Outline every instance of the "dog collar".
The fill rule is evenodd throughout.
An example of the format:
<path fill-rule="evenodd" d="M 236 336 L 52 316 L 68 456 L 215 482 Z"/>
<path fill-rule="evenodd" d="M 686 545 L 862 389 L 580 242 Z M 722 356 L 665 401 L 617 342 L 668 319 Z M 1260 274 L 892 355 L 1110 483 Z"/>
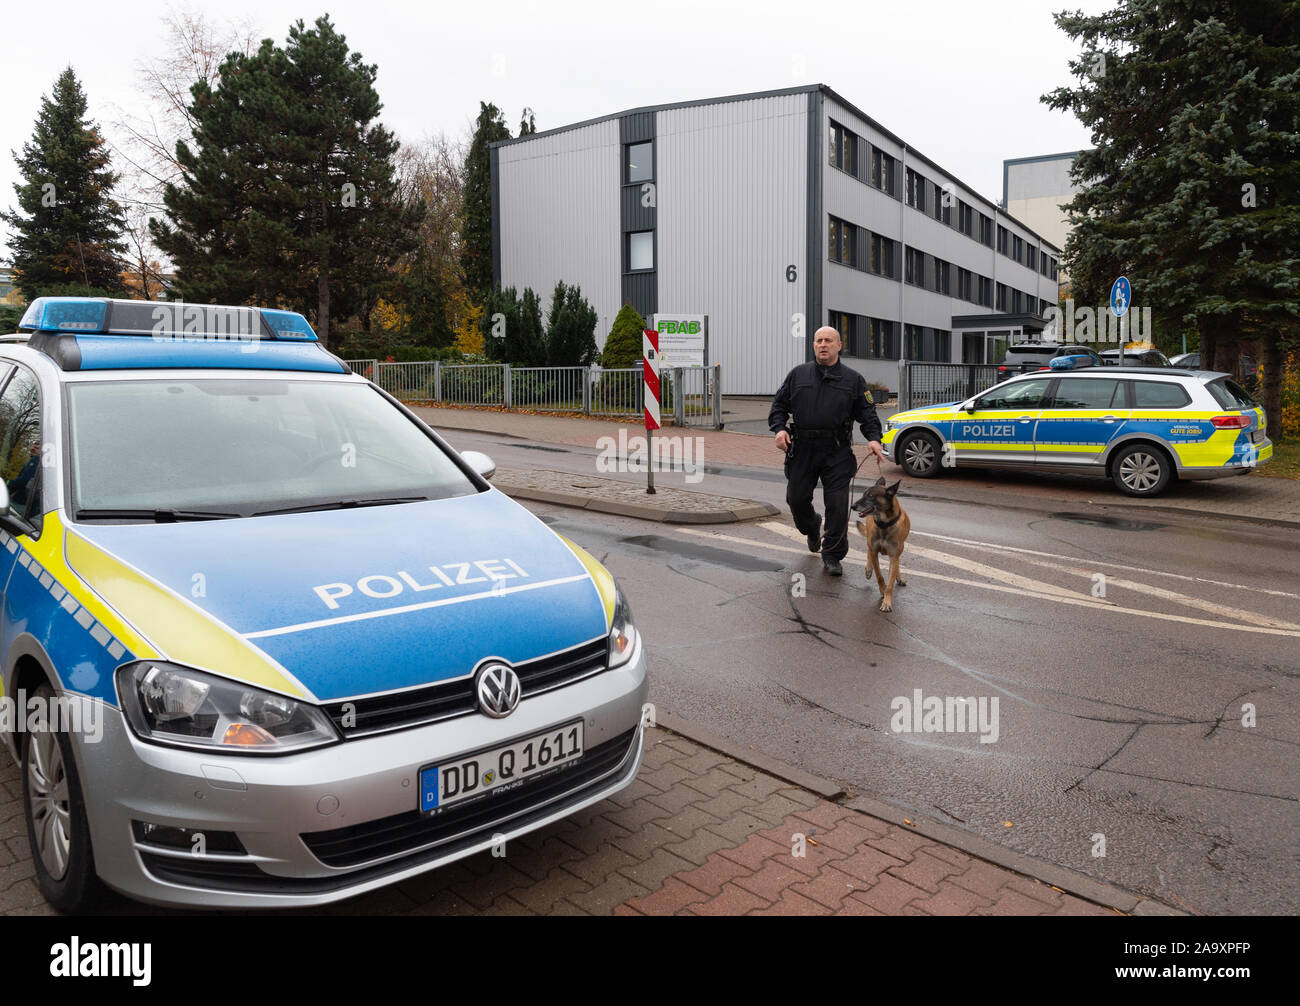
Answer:
<path fill-rule="evenodd" d="M 887 522 L 881 522 L 877 514 L 872 514 L 878 527 L 883 528 L 887 528 L 892 526 L 898 522 L 901 518 L 901 513 L 893 519 Z"/>

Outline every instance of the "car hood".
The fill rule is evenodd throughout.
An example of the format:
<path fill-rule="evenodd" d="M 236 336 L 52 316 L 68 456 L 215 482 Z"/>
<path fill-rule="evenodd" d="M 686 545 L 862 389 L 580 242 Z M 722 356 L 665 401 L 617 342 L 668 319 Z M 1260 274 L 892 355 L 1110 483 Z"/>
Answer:
<path fill-rule="evenodd" d="M 934 418 L 946 418 L 952 413 L 956 406 L 960 405 L 961 401 L 952 401 L 896 413 L 888 417 L 889 421 L 911 422 Z"/>
<path fill-rule="evenodd" d="M 151 643 L 157 655 L 284 692 L 320 700 L 337 699 L 431 683 L 468 674 L 486 656 L 517 663 L 589 641 L 608 632 L 613 604 L 613 582 L 604 568 L 499 491 L 416 503 L 238 519 L 165 524 L 75 525 L 66 529 L 65 550 L 69 566 Z"/>

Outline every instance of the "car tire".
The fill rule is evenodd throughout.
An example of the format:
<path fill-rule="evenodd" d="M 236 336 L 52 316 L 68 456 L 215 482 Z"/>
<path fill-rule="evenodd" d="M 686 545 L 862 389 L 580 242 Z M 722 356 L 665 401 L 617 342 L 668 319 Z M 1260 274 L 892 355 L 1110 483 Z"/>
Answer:
<path fill-rule="evenodd" d="M 895 457 L 906 475 L 913 478 L 932 478 L 939 474 L 941 469 L 941 447 L 936 437 L 925 431 L 899 437 Z"/>
<path fill-rule="evenodd" d="M 88 820 L 71 742 L 65 731 L 55 728 L 58 724 L 46 724 L 44 728 L 26 731 L 22 738 L 23 799 L 29 843 L 38 884 L 48 903 L 58 911 L 69 914 L 83 913 L 93 908 L 105 890 L 95 871 Z M 33 694 L 48 713 L 53 708 L 54 690 L 44 682 Z"/>
<path fill-rule="evenodd" d="M 1158 495 L 1166 488 L 1173 474 L 1173 466 L 1168 456 L 1160 449 L 1148 444 L 1134 444 L 1121 449 L 1114 457 L 1111 468 L 1113 482 L 1119 490 L 1127 495 L 1137 497 L 1150 497 Z"/>

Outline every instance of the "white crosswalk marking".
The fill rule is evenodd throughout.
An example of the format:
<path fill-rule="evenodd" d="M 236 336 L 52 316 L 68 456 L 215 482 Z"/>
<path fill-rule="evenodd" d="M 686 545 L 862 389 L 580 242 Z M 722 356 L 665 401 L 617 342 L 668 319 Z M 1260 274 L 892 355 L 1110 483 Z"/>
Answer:
<path fill-rule="evenodd" d="M 1292 623 L 1132 580 L 1108 577 L 1107 584 L 1240 620 L 1222 621 L 1132 607 L 1017 575 L 987 564 L 914 545 L 904 551 L 904 560 L 910 555 L 987 576 L 988 580 L 974 580 L 921 570 L 909 565 L 904 567 L 905 576 L 944 582 L 1143 618 L 1260 634 L 1300 638 L 1300 627 Z M 806 548 L 679 525 L 673 529 L 680 533 L 717 542 L 811 557 Z M 1051 555 L 1030 550 L 988 545 L 988 547 L 1018 553 L 1008 558 L 1077 575 L 1091 575 L 1096 570 L 1074 565 L 1049 563 L 1029 556 Z M 769 520 L 756 526 L 783 539 L 803 542 L 805 537 L 791 527 Z M 867 563 L 866 552 L 850 548 L 847 558 Z M 959 544 L 982 546 L 987 544 L 960 538 Z M 1090 565 L 1117 568 L 1117 564 L 1097 562 Z M 1077 563 L 1072 557 L 1059 556 Z"/>

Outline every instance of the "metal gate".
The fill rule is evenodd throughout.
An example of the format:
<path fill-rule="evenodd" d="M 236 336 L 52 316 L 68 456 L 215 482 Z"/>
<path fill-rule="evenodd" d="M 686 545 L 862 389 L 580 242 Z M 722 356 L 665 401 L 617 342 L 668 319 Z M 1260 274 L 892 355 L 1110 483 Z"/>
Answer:
<path fill-rule="evenodd" d="M 721 365 L 665 368 L 664 374 L 666 379 L 661 382 L 661 414 L 666 417 L 671 415 L 676 426 L 695 426 L 721 428 Z"/>
<path fill-rule="evenodd" d="M 996 364 L 923 363 L 900 360 L 898 410 L 900 411 L 964 400 L 998 383 Z"/>

